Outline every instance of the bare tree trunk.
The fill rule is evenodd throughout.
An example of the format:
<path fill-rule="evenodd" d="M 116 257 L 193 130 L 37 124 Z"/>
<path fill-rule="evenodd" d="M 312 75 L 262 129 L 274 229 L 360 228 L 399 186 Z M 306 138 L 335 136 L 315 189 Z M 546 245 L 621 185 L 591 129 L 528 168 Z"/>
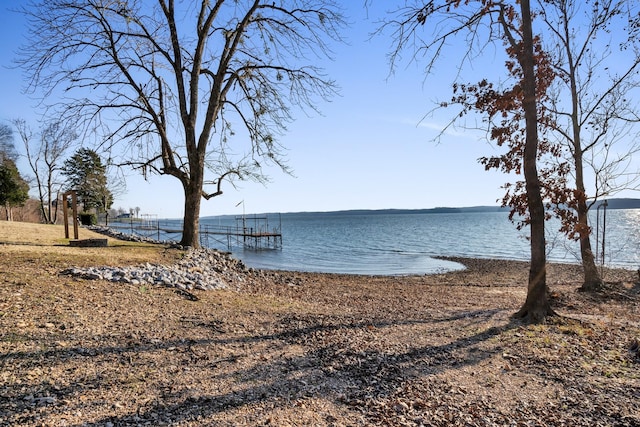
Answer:
<path fill-rule="evenodd" d="M 49 174 L 49 178 L 47 180 L 47 188 L 46 186 L 47 193 L 46 198 L 47 196 L 47 216 L 45 217 L 48 223 L 53 224 L 55 224 L 55 219 L 53 214 L 52 213 L 53 204 L 52 201 L 52 196 L 53 186 L 51 180 L 51 174 Z"/>
<path fill-rule="evenodd" d="M 578 224 L 580 228 L 580 239 L 579 237 L 582 264 L 584 276 L 584 280 L 580 290 L 585 291 L 596 291 L 602 288 L 603 282 L 596 265 L 595 258 L 591 245 L 588 223 L 588 211 L 586 201 L 580 200 L 578 203 L 577 214 L 578 212 Z"/>
<path fill-rule="evenodd" d="M 53 207 L 53 201 L 50 202 L 50 204 L 51 208 L 49 209 L 53 208 L 53 213 L 51 217 L 51 224 L 56 224 L 57 222 L 58 215 L 59 209 L 59 203 L 60 199 L 59 194 L 57 194 L 56 199 L 55 207 Z"/>
<path fill-rule="evenodd" d="M 196 248 L 200 248 L 199 235 L 199 223 L 200 209 L 202 197 L 202 171 L 192 170 L 191 178 L 185 183 L 183 182 L 185 197 L 183 229 L 182 239 L 180 245 Z"/>
<path fill-rule="evenodd" d="M 519 57 L 523 72 L 524 108 L 526 127 L 526 139 L 524 151 L 524 174 L 526 185 L 528 207 L 530 216 L 531 244 L 531 259 L 527 297 L 525 303 L 515 316 L 537 324 L 553 313 L 548 300 L 548 289 L 546 283 L 546 260 L 544 226 L 544 207 L 541 195 L 541 188 L 536 166 L 538 141 L 537 124 L 536 79 L 534 63 L 531 16 L 529 0 L 521 0 L 523 44 Z"/>
<path fill-rule="evenodd" d="M 37 183 L 39 202 L 40 200 L 40 209 L 43 219 L 45 223 L 51 223 L 50 218 L 50 210 L 51 206 L 49 202 L 48 208 L 45 205 L 45 195 L 43 194 L 42 187 L 37 171 L 33 171 L 35 172 L 35 178 Z M 50 196 L 48 200 L 50 201 Z M 32 168 L 32 170 L 34 169 L 36 168 Z"/>
<path fill-rule="evenodd" d="M 578 221 L 577 228 L 579 235 L 579 240 L 584 279 L 581 290 L 592 291 L 600 289 L 603 283 L 595 263 L 595 258 L 591 247 L 589 221 L 588 220 L 588 208 L 586 200 L 586 191 L 584 181 L 584 161 L 583 163 L 584 152 L 582 146 L 581 130 L 579 114 L 579 97 L 576 64 L 574 64 L 573 53 L 568 48 L 567 56 L 569 60 L 569 75 L 571 91 L 571 100 L 572 104 L 571 117 L 573 140 L 573 154 L 577 200 L 576 208 Z"/>
<path fill-rule="evenodd" d="M 181 245 L 196 248 L 200 248 L 199 237 L 199 214 L 201 198 L 201 192 L 193 189 L 190 185 L 189 188 L 185 189 L 185 207 L 182 239 L 180 243 Z"/>
<path fill-rule="evenodd" d="M 40 205 L 40 209 L 43 220 L 46 223 L 50 223 L 48 219 L 49 217 L 47 214 L 44 203 L 41 200 Z"/>
<path fill-rule="evenodd" d="M 591 247 L 590 234 L 590 230 L 588 220 L 588 209 L 586 201 L 586 192 L 584 183 L 583 164 L 583 154 L 580 127 L 579 127 L 577 116 L 573 118 L 574 148 L 574 158 L 576 189 L 578 194 L 577 207 L 578 226 L 580 249 L 584 278 L 581 290 L 586 291 L 595 291 L 601 289 L 603 283 L 595 263 L 595 258 Z M 574 99 L 577 104 L 577 92 L 574 90 Z M 573 111 L 578 111 L 576 106 Z"/>

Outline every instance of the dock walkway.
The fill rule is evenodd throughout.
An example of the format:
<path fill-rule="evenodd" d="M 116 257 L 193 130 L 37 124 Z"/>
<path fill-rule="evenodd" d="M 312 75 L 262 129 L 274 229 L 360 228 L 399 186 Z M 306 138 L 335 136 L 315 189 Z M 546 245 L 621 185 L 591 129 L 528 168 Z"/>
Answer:
<path fill-rule="evenodd" d="M 201 225 L 199 233 L 201 246 L 206 247 L 225 246 L 231 251 L 234 246 L 257 250 L 264 249 L 282 249 L 282 243 L 281 222 L 280 218 L 277 226 L 269 227 L 269 217 L 252 215 L 235 217 L 235 226 L 214 225 L 210 224 Z M 131 220 L 124 222 L 110 222 L 108 226 L 123 232 L 128 232 L 146 237 L 154 238 L 158 240 L 180 240 L 180 238 L 172 238 L 172 236 L 182 236 L 182 224 L 175 221 L 163 221 L 149 218 L 142 220 Z"/>

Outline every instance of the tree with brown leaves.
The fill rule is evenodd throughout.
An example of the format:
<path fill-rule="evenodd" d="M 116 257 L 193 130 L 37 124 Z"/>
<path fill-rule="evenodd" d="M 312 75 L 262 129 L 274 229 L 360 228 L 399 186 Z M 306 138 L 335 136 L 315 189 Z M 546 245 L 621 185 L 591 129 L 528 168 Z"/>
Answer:
<path fill-rule="evenodd" d="M 640 112 L 630 98 L 640 87 L 637 72 L 640 66 L 640 56 L 634 34 L 639 31 L 637 23 L 638 6 L 619 0 L 575 2 L 568 0 L 550 0 L 540 4 L 539 20 L 546 28 L 544 37 L 536 39 L 536 61 L 538 72 L 538 122 L 540 129 L 538 167 L 547 218 L 554 215 L 562 221 L 560 231 L 579 243 L 584 279 L 581 290 L 599 290 L 603 283 L 596 265 L 591 243 L 591 230 L 588 213 L 597 200 L 621 190 L 634 187 L 640 175 L 629 170 L 632 157 L 640 148 L 633 131 L 637 125 Z M 524 146 L 521 141 L 523 129 L 519 129 L 521 103 L 517 91 L 497 89 L 484 79 L 478 84 L 456 85 L 452 103 L 462 106 L 463 113 L 480 110 L 489 117 L 492 138 L 498 145 L 508 147 L 506 154 L 480 158 L 487 169 L 493 168 L 508 172 L 520 172 Z M 519 213 L 519 227 L 529 222 L 525 182 L 521 180 L 507 184 L 503 205 L 512 207 L 512 216 Z M 588 187 L 587 176 L 592 177 L 593 183 Z M 514 73 L 513 64 L 508 68 Z"/>
<path fill-rule="evenodd" d="M 546 280 L 545 217 L 541 182 L 538 174 L 537 161 L 540 155 L 538 135 L 538 97 L 542 96 L 548 84 L 546 80 L 554 78 L 539 61 L 542 56 L 538 47 L 540 41 L 533 37 L 531 9 L 528 0 L 516 2 L 482 0 L 478 1 L 430 1 L 417 7 L 407 7 L 401 10 L 401 19 L 388 21 L 386 25 L 395 28 L 396 47 L 391 56 L 392 63 L 397 60 L 402 50 L 417 40 L 416 52 L 428 57 L 426 70 L 428 74 L 450 40 L 465 34 L 471 41 L 469 51 L 463 54 L 465 60 L 471 61 L 471 49 L 479 46 L 481 50 L 489 42 L 500 40 L 505 44 L 510 59 L 506 64 L 507 71 L 515 80 L 513 87 L 506 91 L 495 91 L 486 83 L 463 88 L 464 96 L 469 96 L 469 90 L 478 91 L 477 102 L 469 105 L 476 111 L 506 117 L 505 126 L 491 128 L 492 139 L 507 141 L 515 131 L 513 145 L 518 148 L 509 159 L 501 164 L 502 169 L 523 173 L 525 179 L 523 199 L 528 217 L 527 223 L 530 228 L 531 260 L 526 301 L 515 316 L 537 324 L 554 313 L 549 304 Z M 416 36 L 420 27 L 428 28 L 436 35 L 427 39 Z"/>

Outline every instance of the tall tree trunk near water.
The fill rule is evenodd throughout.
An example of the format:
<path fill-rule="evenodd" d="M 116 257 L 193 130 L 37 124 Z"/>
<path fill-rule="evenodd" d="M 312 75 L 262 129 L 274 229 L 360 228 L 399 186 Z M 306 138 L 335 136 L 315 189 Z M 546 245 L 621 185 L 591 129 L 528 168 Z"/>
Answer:
<path fill-rule="evenodd" d="M 595 263 L 595 257 L 591 247 L 589 222 L 588 215 L 587 197 L 584 179 L 584 153 L 581 128 L 580 107 L 578 76 L 578 65 L 574 61 L 573 53 L 567 42 L 568 78 L 571 94 L 571 121 L 572 147 L 575 176 L 577 227 L 584 278 L 581 290 L 588 291 L 594 291 L 600 289 L 603 283 Z"/>
<path fill-rule="evenodd" d="M 597 291 L 601 289 L 604 284 L 597 268 L 594 254 L 592 250 L 590 238 L 590 229 L 588 223 L 588 208 L 584 197 L 580 197 L 577 204 L 577 210 L 579 234 L 580 251 L 584 277 L 583 283 L 580 290 L 585 291 Z"/>
<path fill-rule="evenodd" d="M 583 270 L 583 283 L 580 289 L 584 291 L 595 291 L 601 289 L 603 283 L 595 263 L 595 257 L 591 247 L 590 234 L 590 229 L 588 221 L 588 208 L 586 198 L 586 193 L 583 169 L 584 169 L 583 160 L 584 153 L 582 146 L 581 130 L 578 115 L 578 98 L 577 85 L 575 73 L 571 73 L 572 104 L 573 144 L 573 154 L 576 188 L 576 198 L 577 228 L 579 239 L 581 259 Z"/>
<path fill-rule="evenodd" d="M 523 167 L 526 186 L 527 200 L 530 217 L 531 247 L 531 258 L 527 296 L 524 305 L 514 316 L 532 323 L 538 323 L 544 320 L 546 316 L 554 314 L 548 301 L 548 290 L 546 282 L 546 261 L 544 223 L 545 223 L 544 208 L 541 193 L 541 187 L 536 166 L 538 144 L 535 64 L 532 33 L 532 24 L 529 0 L 522 0 L 520 4 L 522 16 L 522 47 L 519 55 L 519 61 L 523 71 L 523 88 L 524 94 L 523 107 L 525 115 L 526 129 L 526 139 L 524 151 Z"/>
<path fill-rule="evenodd" d="M 183 232 L 180 244 L 187 247 L 200 248 L 199 235 L 199 224 L 200 210 L 202 198 L 202 184 L 204 173 L 203 167 L 192 167 L 191 172 L 190 179 L 182 181 L 184 189 L 185 198 L 183 224 Z"/>
<path fill-rule="evenodd" d="M 595 257 L 592 251 L 589 236 L 580 239 L 581 253 L 584 276 L 584 280 L 580 290 L 591 292 L 601 290 L 603 286 L 603 282 L 595 262 Z"/>
<path fill-rule="evenodd" d="M 180 244 L 187 247 L 200 248 L 199 237 L 199 217 L 201 198 L 201 191 L 190 184 L 185 190 L 185 196 L 183 229 L 182 238 Z"/>

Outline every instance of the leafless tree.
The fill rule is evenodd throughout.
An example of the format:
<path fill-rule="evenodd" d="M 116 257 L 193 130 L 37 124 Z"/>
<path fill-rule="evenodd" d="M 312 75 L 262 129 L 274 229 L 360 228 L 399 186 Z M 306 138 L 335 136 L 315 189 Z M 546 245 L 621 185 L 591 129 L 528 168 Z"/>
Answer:
<path fill-rule="evenodd" d="M 558 76 L 547 100 L 546 111 L 552 118 L 544 124 L 558 143 L 566 148 L 572 178 L 565 189 L 558 187 L 555 196 L 556 212 L 563 222 L 563 230 L 579 241 L 584 277 L 582 290 L 598 290 L 602 285 L 591 243 L 591 229 L 588 218 L 589 209 L 599 200 L 622 190 L 636 187 L 639 176 L 637 171 L 629 170 L 632 158 L 640 149 L 637 138 L 640 107 L 634 99 L 640 92 L 640 46 L 637 42 L 640 4 L 621 0 L 548 0 L 540 3 L 541 10 L 539 15 L 546 26 L 543 47 L 552 57 L 553 70 Z"/>
<path fill-rule="evenodd" d="M 59 174 L 63 164 L 64 157 L 70 148 L 76 143 L 78 136 L 71 125 L 56 121 L 45 124 L 38 133 L 34 133 L 24 119 L 15 119 L 13 123 L 24 145 L 26 156 L 29 166 L 33 172 L 41 208 L 42 219 L 47 223 L 55 224 L 57 220 L 58 208 L 58 196 L 63 184 Z"/>
<path fill-rule="evenodd" d="M 204 190 L 207 183 L 218 185 L 222 178 L 265 179 L 263 164 L 274 165 L 288 171 L 278 139 L 286 129 L 296 108 L 315 110 L 318 102 L 334 95 L 336 87 L 312 62 L 330 55 L 330 42 L 340 40 L 339 32 L 344 23 L 337 3 L 332 0 L 206 0 L 34 0 L 22 10 L 29 18 L 29 43 L 22 50 L 18 62 L 28 70 L 32 89 L 44 89 L 45 95 L 65 96 L 62 101 L 65 113 L 85 119 L 84 124 L 105 135 L 103 147 L 117 157 L 119 146 L 123 155 L 118 164 L 139 168 L 145 176 L 150 172 L 174 176 L 184 188 L 184 220 L 182 244 L 197 247 L 201 199 L 213 196 Z"/>

